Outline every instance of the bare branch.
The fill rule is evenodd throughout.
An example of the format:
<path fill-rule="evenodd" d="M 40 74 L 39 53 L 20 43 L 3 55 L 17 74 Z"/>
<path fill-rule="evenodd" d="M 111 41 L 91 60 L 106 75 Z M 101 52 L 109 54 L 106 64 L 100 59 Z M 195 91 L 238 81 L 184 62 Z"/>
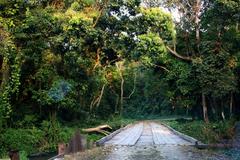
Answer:
<path fill-rule="evenodd" d="M 123 66 L 122 61 L 120 64 L 116 63 L 115 64 L 119 72 L 119 74 L 121 78 L 121 85 L 120 100 L 120 116 L 122 116 L 123 102 L 124 88 L 124 79 L 122 71 L 122 66 L 123 68 L 122 64 Z"/>
<path fill-rule="evenodd" d="M 152 63 L 153 66 L 158 67 L 166 71 L 166 72 L 170 72 L 167 68 L 159 65 L 153 64 Z"/>
<path fill-rule="evenodd" d="M 169 51 L 171 54 L 180 59 L 187 61 L 192 61 L 192 58 L 190 57 L 183 56 L 179 54 L 175 51 L 170 48 L 171 47 L 166 46 L 166 47 Z"/>
<path fill-rule="evenodd" d="M 158 65 L 151 63 L 150 64 L 150 65 L 160 68 L 167 72 L 169 72 L 171 71 L 166 68 L 166 67 Z M 148 67 L 142 63 L 141 64 L 146 67 Z"/>
<path fill-rule="evenodd" d="M 94 71 L 98 65 L 102 65 L 100 63 L 100 55 L 101 49 L 99 47 L 97 50 L 96 57 L 96 61 L 94 66 L 92 70 Z"/>
<path fill-rule="evenodd" d="M 104 5 L 101 9 L 100 12 L 93 25 L 93 28 L 95 28 L 97 24 L 105 9 L 109 1 L 110 0 L 106 0 L 104 3 Z"/>
<path fill-rule="evenodd" d="M 138 74 L 134 73 L 134 82 L 133 86 L 134 84 L 133 89 L 131 92 L 128 97 L 124 97 L 124 99 L 130 99 L 133 94 L 135 93 L 136 87 L 136 81 L 137 75 Z"/>
<path fill-rule="evenodd" d="M 97 108 L 99 106 L 103 95 L 106 84 L 104 84 L 101 90 L 100 96 L 99 97 L 98 102 L 96 106 Z"/>

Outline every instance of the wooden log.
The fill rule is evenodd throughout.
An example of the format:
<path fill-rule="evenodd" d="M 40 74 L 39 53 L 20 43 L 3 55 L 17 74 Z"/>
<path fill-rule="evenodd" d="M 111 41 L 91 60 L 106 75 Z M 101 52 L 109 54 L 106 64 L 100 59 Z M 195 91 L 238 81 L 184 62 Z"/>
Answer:
<path fill-rule="evenodd" d="M 113 129 L 108 125 L 102 125 L 92 128 L 83 129 L 84 132 L 93 132 L 97 130 L 100 130 L 108 128 L 109 129 Z"/>
<path fill-rule="evenodd" d="M 92 128 L 82 129 L 83 132 L 91 133 L 92 132 L 97 132 L 105 135 L 109 135 L 111 133 L 103 129 L 112 129 L 112 127 L 109 127 L 111 126 L 104 124 L 106 125 L 102 125 Z"/>

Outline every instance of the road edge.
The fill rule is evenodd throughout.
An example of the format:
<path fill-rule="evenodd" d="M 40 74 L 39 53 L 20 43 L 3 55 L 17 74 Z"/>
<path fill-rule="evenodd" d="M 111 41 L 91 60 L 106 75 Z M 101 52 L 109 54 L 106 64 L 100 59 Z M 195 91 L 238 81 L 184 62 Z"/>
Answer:
<path fill-rule="evenodd" d="M 192 145 L 196 147 L 199 145 L 207 145 L 198 140 L 192 137 L 182 133 L 174 129 L 166 124 L 162 122 L 156 122 L 159 123 L 166 127 L 170 130 L 175 134 L 179 136 L 185 140 L 190 142 L 194 144 Z"/>
<path fill-rule="evenodd" d="M 99 146 L 103 146 L 105 142 L 110 140 L 111 139 L 117 134 L 129 127 L 135 123 L 131 123 L 129 124 L 124 127 L 120 128 L 117 130 L 106 136 L 102 138 L 97 141 L 96 140 L 96 145 Z"/>

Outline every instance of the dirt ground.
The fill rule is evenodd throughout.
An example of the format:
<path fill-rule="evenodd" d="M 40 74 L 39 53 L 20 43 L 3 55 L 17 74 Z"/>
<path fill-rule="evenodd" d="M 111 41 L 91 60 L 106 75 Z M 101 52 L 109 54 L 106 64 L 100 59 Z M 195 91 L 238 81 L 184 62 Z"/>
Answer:
<path fill-rule="evenodd" d="M 194 147 L 190 146 L 182 146 L 167 145 L 163 146 L 127 146 L 101 147 L 90 150 L 70 156 L 66 156 L 64 160 L 229 160 L 229 158 L 224 156 L 225 155 L 219 155 L 218 153 L 206 150 L 200 150 Z"/>

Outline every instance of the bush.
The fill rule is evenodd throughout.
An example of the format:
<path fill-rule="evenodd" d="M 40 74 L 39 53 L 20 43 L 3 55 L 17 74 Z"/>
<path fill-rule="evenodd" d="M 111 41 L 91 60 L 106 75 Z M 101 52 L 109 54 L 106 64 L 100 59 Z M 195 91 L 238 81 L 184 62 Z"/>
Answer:
<path fill-rule="evenodd" d="M 42 143 L 39 149 L 41 151 L 55 151 L 56 149 L 57 144 L 61 142 L 68 142 L 70 138 L 73 134 L 75 130 L 74 128 L 65 127 L 61 127 L 60 122 L 59 124 L 56 120 L 55 122 L 51 121 L 43 121 L 41 125 L 41 129 L 44 133 L 44 137 L 43 138 Z"/>
<path fill-rule="evenodd" d="M 208 124 L 202 121 L 165 121 L 163 122 L 175 129 L 185 134 L 193 137 L 203 142 L 204 143 L 217 143 L 221 141 L 223 139 L 231 139 L 233 136 L 233 128 L 232 128 L 234 121 L 228 121 L 212 122 Z"/>
<path fill-rule="evenodd" d="M 24 151 L 20 151 L 20 160 L 28 160 L 27 156 L 29 155 Z"/>
<path fill-rule="evenodd" d="M 24 151 L 29 154 L 29 153 L 33 153 L 37 151 L 37 149 L 39 146 L 44 134 L 43 133 L 41 130 L 35 128 L 31 129 L 14 129 L 10 128 L 5 130 L 1 137 L 2 144 L 2 154 L 8 150 L 12 150 L 10 149 Z"/>
<path fill-rule="evenodd" d="M 3 145 L 0 145 L 0 157 L 6 156 L 8 150 L 19 150 L 22 156 L 28 155 L 33 153 L 49 151 L 55 151 L 56 147 L 59 142 L 68 142 L 70 138 L 73 134 L 75 130 L 74 128 L 65 127 L 61 128 L 61 127 L 58 123 L 57 127 L 50 127 L 48 122 L 44 121 L 41 128 L 39 129 L 35 128 L 29 129 L 17 129 L 9 128 L 11 129 L 6 129 L 3 134 L 0 135 L 0 143 Z"/>

